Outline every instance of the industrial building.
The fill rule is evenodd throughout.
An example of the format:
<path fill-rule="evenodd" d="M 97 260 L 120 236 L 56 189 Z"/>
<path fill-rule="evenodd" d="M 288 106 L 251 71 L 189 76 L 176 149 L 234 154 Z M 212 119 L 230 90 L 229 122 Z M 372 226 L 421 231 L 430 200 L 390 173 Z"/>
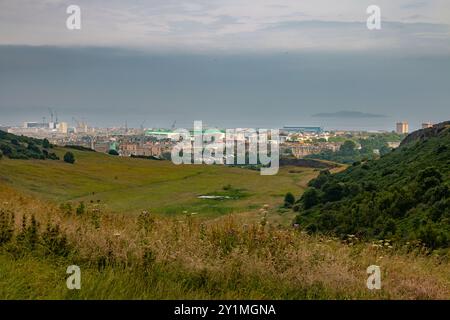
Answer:
<path fill-rule="evenodd" d="M 402 122 L 397 122 L 396 125 L 396 133 L 400 134 L 404 134 L 409 132 L 409 126 L 408 122 L 404 121 Z"/>
<path fill-rule="evenodd" d="M 307 126 L 284 126 L 282 129 L 282 131 L 289 133 L 314 133 L 319 134 L 323 132 L 323 130 L 321 127 L 317 127 L 311 126 L 313 127 Z"/>

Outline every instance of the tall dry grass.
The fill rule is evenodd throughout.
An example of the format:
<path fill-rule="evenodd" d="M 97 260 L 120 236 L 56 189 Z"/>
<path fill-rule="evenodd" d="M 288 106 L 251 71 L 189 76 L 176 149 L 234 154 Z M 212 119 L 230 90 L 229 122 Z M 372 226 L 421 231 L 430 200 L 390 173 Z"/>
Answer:
<path fill-rule="evenodd" d="M 0 189 L 0 210 L 15 213 L 16 227 L 20 231 L 23 216 L 35 216 L 42 230 L 48 221 L 58 225 L 67 237 L 72 249 L 70 257 L 62 258 L 104 274 L 118 270 L 124 276 L 142 280 L 149 275 L 158 275 L 150 285 L 164 287 L 164 281 L 169 278 L 172 286 L 177 283 L 176 294 L 170 290 L 159 298 L 175 298 L 278 299 L 450 299 L 450 265 L 448 257 L 438 257 L 423 250 L 394 244 L 380 245 L 360 242 L 353 237 L 346 244 L 332 237 L 311 236 L 292 228 L 275 227 L 270 224 L 270 211 L 263 223 L 248 223 L 238 216 L 229 215 L 213 221 L 205 221 L 196 216 L 188 215 L 171 218 L 157 217 L 148 212 L 137 216 L 111 214 L 105 211 L 100 204 L 88 204 L 83 214 L 67 213 L 56 205 L 26 196 L 6 187 Z M 366 288 L 367 267 L 374 264 L 380 266 L 382 273 L 382 289 L 371 291 Z M 144 283 L 141 288 L 123 288 L 124 292 L 133 290 L 119 297 L 134 298 L 149 298 Z M 117 296 L 107 294 L 101 295 L 97 290 L 82 298 L 113 298 Z M 129 281 L 129 286 L 137 285 Z"/>

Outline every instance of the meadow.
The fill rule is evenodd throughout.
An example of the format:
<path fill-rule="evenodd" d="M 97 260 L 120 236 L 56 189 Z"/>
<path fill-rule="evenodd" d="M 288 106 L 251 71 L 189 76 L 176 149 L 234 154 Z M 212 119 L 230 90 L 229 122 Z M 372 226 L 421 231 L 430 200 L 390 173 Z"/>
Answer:
<path fill-rule="evenodd" d="M 0 191 L 1 234 L 0 255 L 0 299 L 450 299 L 450 265 L 448 259 L 431 254 L 421 247 L 409 247 L 392 243 L 372 244 L 352 238 L 344 242 L 332 237 L 308 235 L 291 227 L 282 227 L 269 218 L 277 212 L 275 207 L 263 206 L 254 214 L 260 218 L 252 222 L 238 214 L 230 214 L 207 220 L 195 215 L 180 215 L 176 217 L 166 217 L 145 212 L 135 215 L 105 212 L 98 204 L 87 205 L 84 212 L 67 212 L 51 202 L 20 193 L 5 185 Z M 368 290 L 366 268 L 373 264 L 379 265 L 382 271 L 382 290 Z M 68 290 L 66 286 L 66 270 L 69 265 L 78 265 L 81 269 L 81 290 Z"/>
<path fill-rule="evenodd" d="M 174 165 L 169 161 L 123 158 L 99 153 L 70 150 L 75 154 L 76 162 L 72 165 L 62 161 L 18 160 L 2 159 L 0 167 L 0 182 L 22 191 L 56 203 L 70 202 L 76 204 L 82 201 L 85 203 L 100 202 L 108 211 L 129 214 L 150 210 L 155 214 L 174 215 L 188 213 L 196 213 L 205 217 L 213 217 L 223 214 L 253 211 L 263 203 L 273 205 L 282 204 L 284 195 L 289 192 L 299 195 L 306 186 L 307 181 L 316 176 L 318 172 L 311 168 L 297 168 L 283 167 L 276 176 L 261 176 L 259 171 L 230 167 L 206 165 Z M 232 199 L 214 200 L 197 198 L 203 195 L 219 195 L 228 196 Z M 55 153 L 61 158 L 65 151 L 61 148 L 54 148 Z"/>
<path fill-rule="evenodd" d="M 318 171 L 308 168 L 282 168 L 277 176 L 260 176 L 258 171 L 216 166 L 174 166 L 170 162 L 122 158 L 88 152 L 74 151 L 77 162 L 73 165 L 58 161 L 1 159 L 0 167 L 0 299 L 450 299 L 450 265 L 448 257 L 434 254 L 421 247 L 394 243 L 388 239 L 381 243 L 364 242 L 354 237 L 343 240 L 323 235 L 309 235 L 292 226 L 293 212 L 282 208 L 284 194 L 289 191 L 298 196 Z M 82 273 L 82 290 L 68 290 L 66 286 L 68 265 L 79 265 Z M 368 290 L 366 268 L 374 264 L 380 266 L 382 273 L 382 290 Z M 203 200 L 196 197 L 203 194 L 231 194 L 231 200 Z M 65 149 L 55 149 L 60 156 Z M 85 205 L 77 211 L 81 200 Z"/>

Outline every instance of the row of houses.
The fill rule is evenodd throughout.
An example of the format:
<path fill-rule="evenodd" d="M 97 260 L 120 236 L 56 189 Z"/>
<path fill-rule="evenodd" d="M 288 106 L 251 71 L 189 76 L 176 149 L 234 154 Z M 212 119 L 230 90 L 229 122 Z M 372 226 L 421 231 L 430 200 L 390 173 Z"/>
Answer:
<path fill-rule="evenodd" d="M 142 144 L 138 143 L 122 143 L 118 146 L 117 150 L 120 156 L 129 156 L 133 155 L 138 156 L 150 156 L 161 157 L 163 153 L 169 152 L 174 144 L 166 141 L 161 141 L 157 142 L 147 142 Z"/>
<path fill-rule="evenodd" d="M 316 154 L 328 150 L 335 152 L 339 150 L 341 143 L 332 143 L 325 142 L 321 143 L 313 144 L 293 143 L 285 144 L 285 148 L 289 149 L 290 153 L 297 158 L 302 158 L 306 156 L 312 154 Z"/>

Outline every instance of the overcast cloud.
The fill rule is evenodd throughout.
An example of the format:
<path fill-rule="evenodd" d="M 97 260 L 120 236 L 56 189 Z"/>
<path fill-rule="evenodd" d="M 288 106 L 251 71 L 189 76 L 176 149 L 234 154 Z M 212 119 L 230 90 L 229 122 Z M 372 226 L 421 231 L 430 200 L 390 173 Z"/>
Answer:
<path fill-rule="evenodd" d="M 303 49 L 338 50 L 391 49 L 431 51 L 450 51 L 450 1 L 446 0 L 313 0 L 304 1 L 294 0 L 146 0 L 110 1 L 90 0 L 0 0 L 0 44 L 7 44 L 136 47 L 155 50 L 178 49 L 195 51 L 208 50 L 236 51 L 253 50 L 296 50 Z M 65 27 L 66 9 L 69 4 L 78 4 L 82 11 L 82 30 L 70 32 Z M 382 10 L 383 30 L 375 32 L 367 30 L 365 23 L 367 18 L 366 9 L 371 4 L 379 5 Z"/>
<path fill-rule="evenodd" d="M 320 125 L 327 128 L 392 129 L 397 120 L 409 120 L 411 128 L 418 128 L 423 120 L 437 122 L 450 119 L 450 0 L 197 0 L 191 1 L 169 0 L 69 0 L 0 0 L 0 124 L 18 124 L 23 121 L 38 121 L 48 114 L 49 107 L 58 111 L 61 120 L 71 121 L 72 117 L 85 118 L 93 125 L 122 125 L 139 126 L 145 119 L 147 126 L 170 126 L 175 119 L 180 126 L 190 126 L 194 120 L 202 120 L 207 124 L 228 127 L 252 126 L 275 127 L 285 125 Z M 66 30 L 66 9 L 69 4 L 78 4 L 82 11 L 82 31 Z M 366 27 L 366 7 L 372 4 L 380 5 L 382 15 L 382 31 L 369 31 Z M 385 117 L 352 117 L 347 113 L 340 117 L 312 117 L 316 113 L 342 115 L 342 111 L 355 115 L 379 114 Z"/>

